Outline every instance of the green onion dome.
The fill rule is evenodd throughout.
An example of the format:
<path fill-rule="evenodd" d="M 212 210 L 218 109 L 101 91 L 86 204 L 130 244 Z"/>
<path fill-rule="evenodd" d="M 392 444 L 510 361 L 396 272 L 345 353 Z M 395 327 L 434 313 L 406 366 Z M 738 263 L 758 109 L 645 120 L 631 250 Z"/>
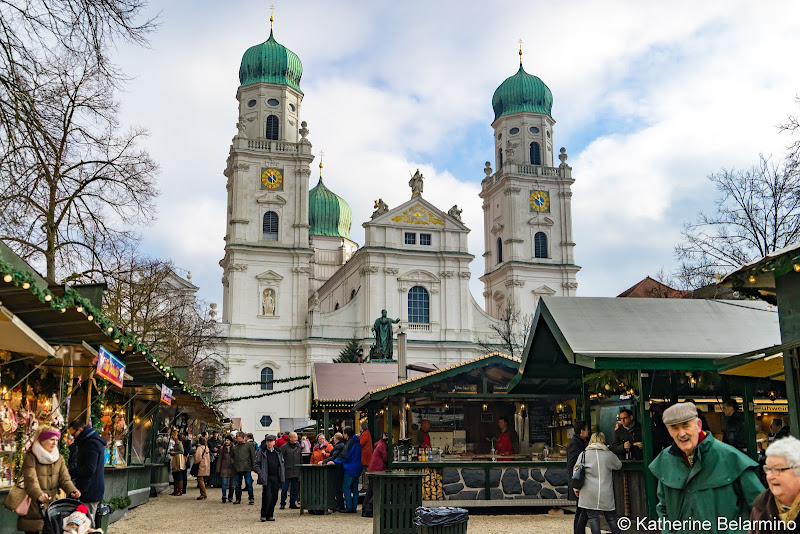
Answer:
<path fill-rule="evenodd" d="M 495 120 L 505 115 L 522 112 L 531 112 L 551 115 L 553 100 L 552 93 L 539 77 L 526 73 L 520 62 L 520 67 L 517 73 L 505 80 L 496 90 L 492 99 L 492 104 L 495 114 Z"/>
<path fill-rule="evenodd" d="M 320 176 L 318 184 L 309 191 L 309 235 L 330 236 L 350 239 L 350 233 L 352 222 L 352 216 L 351 209 L 346 201 L 329 190 L 324 184 Z"/>
<path fill-rule="evenodd" d="M 302 73 L 302 63 L 296 54 L 276 41 L 271 30 L 269 39 L 263 43 L 249 48 L 243 55 L 239 72 L 240 86 L 245 86 L 257 83 L 269 83 L 287 85 L 302 93 L 299 86 Z"/>

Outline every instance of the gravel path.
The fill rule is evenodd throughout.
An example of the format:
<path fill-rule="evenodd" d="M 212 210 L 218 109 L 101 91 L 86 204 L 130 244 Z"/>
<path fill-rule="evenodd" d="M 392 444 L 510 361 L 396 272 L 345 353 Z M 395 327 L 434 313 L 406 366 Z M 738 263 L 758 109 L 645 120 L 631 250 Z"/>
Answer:
<path fill-rule="evenodd" d="M 130 511 L 129 516 L 114 523 L 109 528 L 110 534 L 190 534 L 209 532 L 216 534 L 233 533 L 242 534 L 286 531 L 287 527 L 296 532 L 340 532 L 350 534 L 367 534 L 372 532 L 372 519 L 360 517 L 360 505 L 358 514 L 300 515 L 297 510 L 276 510 L 276 522 L 261 523 L 259 519 L 261 491 L 260 485 L 255 487 L 256 506 L 249 506 L 246 500 L 240 505 L 222 504 L 220 488 L 209 488 L 208 499 L 200 501 L 196 500 L 199 493 L 190 479 L 188 496 L 174 497 L 165 493 Z M 507 509 L 495 508 L 490 511 L 484 510 L 477 511 L 469 518 L 469 531 L 484 534 L 498 534 L 544 532 L 548 534 L 571 534 L 573 515 L 551 515 L 529 509 Z"/>

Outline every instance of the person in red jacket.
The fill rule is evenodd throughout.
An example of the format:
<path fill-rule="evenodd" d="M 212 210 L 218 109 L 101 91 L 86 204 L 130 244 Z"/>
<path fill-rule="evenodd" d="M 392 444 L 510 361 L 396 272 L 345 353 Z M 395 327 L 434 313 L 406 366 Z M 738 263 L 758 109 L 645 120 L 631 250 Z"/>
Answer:
<path fill-rule="evenodd" d="M 275 444 L 275 447 L 279 450 L 283 445 L 289 441 L 289 432 L 285 432 L 280 438 L 278 438 Z"/>
<path fill-rule="evenodd" d="M 382 472 L 388 470 L 388 437 L 386 433 L 383 433 L 381 438 L 375 446 L 370 462 L 367 468 L 367 472 Z M 369 479 L 362 507 L 362 517 L 373 517 L 373 490 L 372 479 L 368 477 Z"/>
<path fill-rule="evenodd" d="M 370 464 L 373 453 L 373 443 L 367 422 L 363 422 L 361 426 L 360 442 L 361 448 L 361 456 L 362 472 L 366 472 Z"/>

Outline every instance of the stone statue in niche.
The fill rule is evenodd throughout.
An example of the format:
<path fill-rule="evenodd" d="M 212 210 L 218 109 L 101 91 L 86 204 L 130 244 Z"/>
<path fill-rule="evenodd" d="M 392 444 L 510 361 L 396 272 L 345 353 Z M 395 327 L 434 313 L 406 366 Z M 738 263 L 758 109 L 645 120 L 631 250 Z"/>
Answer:
<path fill-rule="evenodd" d="M 312 296 L 311 303 L 312 311 L 318 311 L 320 306 L 319 292 L 315 291 Z"/>
<path fill-rule="evenodd" d="M 412 196 L 421 195 L 423 191 L 423 182 L 424 178 L 418 168 L 415 174 L 411 178 L 409 182 L 409 186 L 412 190 Z"/>
<path fill-rule="evenodd" d="M 276 300 L 275 299 L 275 291 L 270 288 L 264 290 L 263 295 L 262 311 L 262 315 L 267 316 L 271 316 L 275 315 Z"/>

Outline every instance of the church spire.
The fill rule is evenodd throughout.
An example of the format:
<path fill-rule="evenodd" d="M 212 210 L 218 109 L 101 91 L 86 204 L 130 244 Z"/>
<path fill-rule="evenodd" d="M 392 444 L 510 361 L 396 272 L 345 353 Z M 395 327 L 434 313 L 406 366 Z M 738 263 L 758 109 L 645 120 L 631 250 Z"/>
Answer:
<path fill-rule="evenodd" d="M 319 182 L 321 183 L 322 181 L 322 177 L 323 161 L 324 152 L 320 150 L 319 174 Z"/>
<path fill-rule="evenodd" d="M 270 32 L 272 35 L 273 30 L 274 14 L 275 7 L 276 6 L 272 5 L 270 7 L 271 12 L 270 19 Z"/>
<path fill-rule="evenodd" d="M 522 46 L 523 41 L 520 37 L 519 42 L 519 55 L 520 67 L 522 67 L 522 57 L 523 53 Z"/>

